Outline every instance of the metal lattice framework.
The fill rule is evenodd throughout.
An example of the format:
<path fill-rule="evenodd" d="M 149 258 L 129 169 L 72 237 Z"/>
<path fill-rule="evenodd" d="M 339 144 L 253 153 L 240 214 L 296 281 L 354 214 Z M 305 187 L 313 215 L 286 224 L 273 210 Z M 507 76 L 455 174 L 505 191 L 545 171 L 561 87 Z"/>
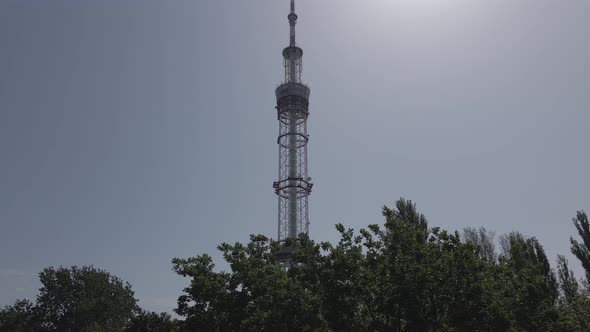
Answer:
<path fill-rule="evenodd" d="M 309 113 L 309 101 L 310 89 L 301 82 L 303 50 L 295 45 L 295 26 L 298 18 L 295 12 L 294 0 L 291 0 L 291 11 L 288 16 L 290 27 L 290 45 L 283 50 L 285 81 L 276 89 L 277 107 L 277 116 L 279 123 L 279 134 L 277 142 L 279 146 L 279 178 L 273 186 L 278 197 L 278 241 L 284 241 L 291 239 L 297 239 L 301 233 L 308 233 L 309 226 L 308 198 L 313 186 L 311 179 L 308 175 L 307 148 L 309 137 L 307 130 L 307 121 Z"/>

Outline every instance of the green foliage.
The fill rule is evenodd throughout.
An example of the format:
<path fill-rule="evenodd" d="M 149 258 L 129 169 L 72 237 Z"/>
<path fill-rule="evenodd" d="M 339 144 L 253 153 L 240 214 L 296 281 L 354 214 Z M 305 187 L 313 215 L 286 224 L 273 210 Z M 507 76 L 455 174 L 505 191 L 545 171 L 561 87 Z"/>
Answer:
<path fill-rule="evenodd" d="M 495 251 L 494 234 L 484 229 L 468 228 L 461 234 L 432 227 L 411 201 L 400 199 L 393 209 L 384 207 L 382 212 L 385 220 L 383 226 L 372 224 L 357 231 L 336 224 L 340 239 L 337 243 L 315 242 L 304 235 L 297 241 L 279 244 L 263 236 L 251 236 L 249 244 L 222 244 L 218 247 L 229 266 L 229 271 L 216 271 L 211 257 L 205 254 L 185 259 L 173 258 L 173 271 L 191 280 L 179 298 L 176 313 L 184 317 L 184 321 L 173 320 L 170 315 L 144 311 L 138 308 L 130 285 L 104 271 L 92 267 L 46 268 L 39 275 L 42 285 L 36 303 L 20 300 L 0 310 L 0 331 L 78 331 L 82 332 L 127 331 L 169 332 L 182 331 L 340 331 L 344 332 L 381 331 L 545 331 L 590 332 L 590 296 L 588 286 L 590 279 L 590 229 L 587 216 L 581 211 L 574 221 L 582 242 L 571 239 L 573 252 L 586 270 L 587 281 L 577 281 L 564 256 L 558 256 L 557 273 L 552 269 L 543 247 L 537 239 L 516 232 L 500 237 L 501 254 Z M 286 269 L 277 264 L 277 256 L 284 245 L 296 248 L 293 268 Z"/>
<path fill-rule="evenodd" d="M 192 278 L 190 286 L 184 289 L 185 294 L 179 297 L 176 312 L 185 318 L 184 329 L 191 331 L 325 331 L 326 325 L 320 314 L 320 302 L 318 296 L 276 265 L 273 257 L 277 248 L 270 240 L 263 236 L 252 236 L 251 241 L 246 247 L 238 243 L 231 245 L 224 243 L 218 247 L 231 267 L 232 273 L 214 272 L 211 257 L 203 255 L 187 259 L 174 258 L 173 269 L 180 275 Z"/>
<path fill-rule="evenodd" d="M 52 331 L 79 331 L 91 328 L 95 330 L 99 327 L 112 331 L 122 331 L 132 316 L 137 307 L 133 292 L 130 285 L 102 270 L 86 266 L 79 268 L 74 266 L 70 268 L 61 267 L 57 269 L 50 267 L 45 269 L 39 274 L 40 280 L 43 285 L 37 298 L 36 311 L 43 328 Z"/>
<path fill-rule="evenodd" d="M 299 267 L 285 271 L 276 265 L 275 258 L 279 246 L 263 236 L 252 236 L 249 244 L 222 244 L 219 248 L 230 267 L 230 272 L 216 272 L 210 256 L 202 255 L 193 258 L 173 260 L 174 270 L 181 275 L 192 278 L 190 284 L 179 299 L 176 313 L 186 317 L 185 329 L 191 331 L 477 331 L 582 331 L 587 327 L 578 319 L 588 312 L 580 309 L 588 303 L 588 297 L 579 286 L 574 286 L 575 279 L 560 268 L 559 283 L 542 246 L 537 240 L 515 232 L 501 238 L 503 255 L 496 254 L 492 233 L 482 229 L 465 231 L 463 237 L 437 228 L 429 228 L 427 220 L 410 200 L 399 199 L 395 209 L 384 207 L 385 226 L 371 225 L 356 232 L 339 224 L 335 226 L 341 238 L 337 243 L 316 243 L 303 235 L 297 246 L 296 259 Z M 560 297 L 560 284 L 563 293 L 574 294 L 567 297 Z"/>
<path fill-rule="evenodd" d="M 496 262 L 497 256 L 494 240 L 495 234 L 486 230 L 486 229 L 482 227 L 478 229 L 469 227 L 464 229 L 463 236 L 465 242 L 470 243 L 475 247 L 478 253 L 481 258 L 490 262 Z"/>
<path fill-rule="evenodd" d="M 583 242 L 579 242 L 572 237 L 571 242 L 572 247 L 571 248 L 572 252 L 580 261 L 582 265 L 586 272 L 586 278 L 588 283 L 590 283 L 590 224 L 587 217 L 586 213 L 582 211 L 578 211 L 577 218 L 573 219 L 574 224 Z"/>
<path fill-rule="evenodd" d="M 78 331 L 82 332 L 123 331 L 176 331 L 174 327 L 176 323 L 166 314 L 160 315 L 139 311 L 130 285 L 102 270 L 89 266 L 79 267 L 74 266 L 70 268 L 46 268 L 38 274 L 42 285 L 35 304 L 25 300 L 19 300 L 13 305 L 0 310 L 0 332 L 29 331 Z"/>
<path fill-rule="evenodd" d="M 179 325 L 178 321 L 172 319 L 170 315 L 166 313 L 161 313 L 149 312 L 141 310 L 132 318 L 130 323 L 126 330 L 130 332 L 172 332 L 179 331 Z"/>
<path fill-rule="evenodd" d="M 555 274 L 551 268 L 543 248 L 535 238 L 527 238 L 519 233 L 512 233 L 502 238 L 504 253 L 499 258 L 499 263 L 492 268 L 494 280 L 493 287 L 490 293 L 497 310 L 498 315 L 497 319 L 503 326 L 520 331 L 552 331 L 558 318 L 558 314 L 555 306 L 558 295 L 558 286 Z"/>
<path fill-rule="evenodd" d="M 590 331 L 590 323 L 587 318 L 590 317 L 590 299 L 576 279 L 573 272 L 569 268 L 567 260 L 562 256 L 558 256 L 558 270 L 559 282 L 561 287 L 560 306 L 559 304 L 560 315 L 559 326 L 561 331 L 570 331 L 574 332 L 579 331 Z"/>
<path fill-rule="evenodd" d="M 34 319 L 33 304 L 27 300 L 17 300 L 13 306 L 7 306 L 0 311 L 0 332 L 24 332 L 33 330 L 33 323 Z"/>

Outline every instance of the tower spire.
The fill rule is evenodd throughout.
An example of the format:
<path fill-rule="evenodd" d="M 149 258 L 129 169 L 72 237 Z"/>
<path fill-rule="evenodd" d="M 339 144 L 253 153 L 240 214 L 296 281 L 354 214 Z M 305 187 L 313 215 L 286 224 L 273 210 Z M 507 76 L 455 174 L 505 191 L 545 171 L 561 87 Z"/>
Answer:
<path fill-rule="evenodd" d="M 290 13 L 288 16 L 290 27 L 290 46 L 294 47 L 296 45 L 295 40 L 295 35 L 296 37 L 295 31 L 295 27 L 297 20 L 298 17 L 295 12 L 295 0 L 291 0 L 291 8 Z"/>

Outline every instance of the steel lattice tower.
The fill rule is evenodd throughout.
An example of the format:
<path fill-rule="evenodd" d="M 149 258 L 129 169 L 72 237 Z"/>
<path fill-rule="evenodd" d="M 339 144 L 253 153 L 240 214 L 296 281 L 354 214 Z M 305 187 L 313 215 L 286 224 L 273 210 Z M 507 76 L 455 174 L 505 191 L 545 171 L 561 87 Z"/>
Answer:
<path fill-rule="evenodd" d="M 288 17 L 290 28 L 290 45 L 283 50 L 284 66 L 284 81 L 276 90 L 277 108 L 277 116 L 279 123 L 279 134 L 277 142 L 279 146 L 279 178 L 273 185 L 278 198 L 278 241 L 284 241 L 291 239 L 297 239 L 301 233 L 307 233 L 309 228 L 308 198 L 313 186 L 311 179 L 308 175 L 307 146 L 309 138 L 307 131 L 307 121 L 309 113 L 309 101 L 310 91 L 309 87 L 302 83 L 302 62 L 303 50 L 295 44 L 295 28 L 298 17 L 295 13 L 295 1 L 291 0 L 291 9 Z"/>

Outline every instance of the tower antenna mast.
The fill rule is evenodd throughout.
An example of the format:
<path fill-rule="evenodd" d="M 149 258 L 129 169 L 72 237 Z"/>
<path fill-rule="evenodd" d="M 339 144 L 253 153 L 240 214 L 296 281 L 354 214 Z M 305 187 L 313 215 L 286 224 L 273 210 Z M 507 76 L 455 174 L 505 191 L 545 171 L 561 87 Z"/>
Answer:
<path fill-rule="evenodd" d="M 284 68 L 284 80 L 275 92 L 277 103 L 276 107 L 279 124 L 279 135 L 277 141 L 279 148 L 279 179 L 272 184 L 278 197 L 278 241 L 283 242 L 290 240 L 297 240 L 301 234 L 307 234 L 309 230 L 308 198 L 314 185 L 308 175 L 307 147 L 309 139 L 307 131 L 307 121 L 309 113 L 309 102 L 310 90 L 308 86 L 302 83 L 302 62 L 303 50 L 296 45 L 296 36 L 295 29 L 298 17 L 295 11 L 295 1 L 291 0 L 290 12 L 288 18 L 290 29 L 290 44 L 283 50 Z M 292 257 L 296 247 L 290 246 L 284 246 L 281 251 L 283 261 L 288 264 L 292 264 Z"/>

